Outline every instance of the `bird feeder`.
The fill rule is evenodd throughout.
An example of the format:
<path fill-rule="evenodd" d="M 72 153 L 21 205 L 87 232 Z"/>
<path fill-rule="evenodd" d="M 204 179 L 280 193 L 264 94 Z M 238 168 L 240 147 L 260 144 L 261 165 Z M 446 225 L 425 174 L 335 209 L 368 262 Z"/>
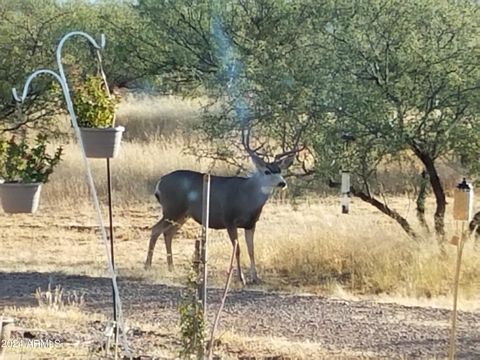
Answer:
<path fill-rule="evenodd" d="M 341 176 L 341 203 L 342 213 L 344 214 L 348 214 L 349 212 L 350 196 L 350 172 L 348 171 L 342 171 Z"/>
<path fill-rule="evenodd" d="M 454 199 L 453 212 L 454 220 L 462 224 L 460 237 L 457 233 L 453 237 L 451 243 L 457 247 L 457 254 L 454 280 L 453 299 L 453 305 L 450 336 L 449 343 L 448 359 L 455 359 L 456 335 L 457 309 L 458 295 L 458 291 L 460 276 L 460 271 L 463 248 L 466 240 L 465 223 L 472 220 L 473 212 L 473 188 L 471 184 L 467 183 L 465 177 L 456 187 L 454 191 Z"/>
<path fill-rule="evenodd" d="M 351 185 L 350 182 L 350 170 L 341 170 L 341 204 L 342 214 L 349 214 L 350 194 Z M 348 132 L 342 132 L 341 138 L 344 142 L 344 151 L 347 155 L 346 163 L 348 164 L 349 148 L 350 143 L 356 140 L 354 135 Z"/>
<path fill-rule="evenodd" d="M 454 220 L 461 221 L 471 221 L 473 214 L 473 188 L 471 184 L 466 182 L 465 177 L 462 182 L 457 185 L 454 191 L 454 199 L 453 212 Z"/>

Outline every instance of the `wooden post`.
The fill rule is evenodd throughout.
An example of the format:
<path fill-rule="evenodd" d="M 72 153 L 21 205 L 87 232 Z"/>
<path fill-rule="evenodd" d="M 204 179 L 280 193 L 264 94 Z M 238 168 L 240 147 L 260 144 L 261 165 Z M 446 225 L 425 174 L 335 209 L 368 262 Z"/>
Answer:
<path fill-rule="evenodd" d="M 4 360 L 4 355 L 8 346 L 8 344 L 14 324 L 14 320 L 12 318 L 4 317 L 0 317 L 0 360 Z"/>
<path fill-rule="evenodd" d="M 462 256 L 464 245 L 466 239 L 465 232 L 465 224 L 466 223 L 462 222 L 462 233 L 458 244 L 457 245 L 457 252 L 455 273 L 454 282 L 453 307 L 451 321 L 451 330 L 449 342 L 449 346 L 448 359 L 451 360 L 455 359 L 456 345 L 456 331 L 457 313 L 458 293 L 459 281 L 461 265 Z"/>

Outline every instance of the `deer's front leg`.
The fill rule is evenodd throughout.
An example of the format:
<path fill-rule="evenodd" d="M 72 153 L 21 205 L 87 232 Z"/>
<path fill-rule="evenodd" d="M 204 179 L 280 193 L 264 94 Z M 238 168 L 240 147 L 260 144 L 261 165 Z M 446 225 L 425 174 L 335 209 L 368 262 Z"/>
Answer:
<path fill-rule="evenodd" d="M 244 286 L 246 285 L 245 277 L 244 276 L 241 268 L 240 257 L 240 248 L 239 243 L 237 246 L 236 253 L 237 267 L 238 275 L 239 279 Z M 227 231 L 233 246 L 235 245 L 235 240 L 238 244 L 238 233 L 236 226 L 231 228 L 227 228 Z"/>
<path fill-rule="evenodd" d="M 250 275 L 252 283 L 259 283 L 260 279 L 258 278 L 256 269 L 254 253 L 254 237 L 255 227 L 254 227 L 250 229 L 245 229 L 245 238 L 247 246 L 247 248 L 250 260 Z"/>

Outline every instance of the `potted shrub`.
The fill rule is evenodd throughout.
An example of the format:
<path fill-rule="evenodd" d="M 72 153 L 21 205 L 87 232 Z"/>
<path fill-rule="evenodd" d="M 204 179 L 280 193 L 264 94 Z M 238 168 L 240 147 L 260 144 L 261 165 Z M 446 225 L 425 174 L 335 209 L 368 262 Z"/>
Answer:
<path fill-rule="evenodd" d="M 109 94 L 106 83 L 101 76 L 88 76 L 84 82 L 77 81 L 73 87 L 73 95 L 72 99 L 85 150 L 87 157 L 94 158 L 114 158 L 118 153 L 124 128 L 121 126 L 114 127 L 115 121 L 115 107 L 117 103 L 117 99 Z"/>
<path fill-rule="evenodd" d="M 47 152 L 47 135 L 39 134 L 31 146 L 25 138 L 18 141 L 14 135 L 9 141 L 0 141 L 0 198 L 4 211 L 8 213 L 32 213 L 37 210 L 41 191 L 41 185 L 47 182 L 54 168 L 60 161 L 62 154 L 62 147 L 58 147 L 52 155 Z"/>

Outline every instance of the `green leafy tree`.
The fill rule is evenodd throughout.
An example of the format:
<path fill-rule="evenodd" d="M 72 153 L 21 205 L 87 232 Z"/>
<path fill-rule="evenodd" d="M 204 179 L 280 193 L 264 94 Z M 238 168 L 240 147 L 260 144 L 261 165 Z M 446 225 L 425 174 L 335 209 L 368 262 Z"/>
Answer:
<path fill-rule="evenodd" d="M 127 1 L 103 0 L 92 2 L 87 0 L 71 1 L 41 0 L 0 0 L 0 50 L 2 57 L 0 64 L 0 132 L 13 131 L 21 127 L 39 127 L 53 134 L 56 129 L 53 116 L 65 108 L 62 96 L 57 92 L 51 91 L 54 79 L 47 76 L 35 79 L 27 100 L 21 107 L 25 116 L 20 120 L 16 114 L 16 107 L 11 94 L 12 87 L 21 90 L 28 75 L 39 68 L 56 68 L 55 50 L 62 36 L 73 30 L 84 31 L 98 39 L 103 32 L 106 36 L 107 44 L 103 55 L 105 68 L 110 87 L 125 86 L 145 76 L 145 69 L 140 67 L 131 55 L 133 40 L 126 37 L 117 29 L 134 27 L 139 23 L 138 16 Z M 95 74 L 97 70 L 95 54 L 84 38 L 71 38 L 64 46 L 63 57 L 68 77 L 72 68 L 80 66 L 91 74 Z"/>
<path fill-rule="evenodd" d="M 380 192 L 377 179 L 379 164 L 390 161 L 402 162 L 405 157 L 414 157 L 422 163 L 436 199 L 435 230 L 440 235 L 444 234 L 445 193 L 437 168 L 438 159 L 458 157 L 470 168 L 474 169 L 480 147 L 478 125 L 479 48 L 478 44 L 479 26 L 478 6 L 470 1 L 425 0 L 419 1 L 382 0 L 348 1 L 242 1 L 226 4 L 206 0 L 170 1 L 141 0 L 136 8 L 152 30 L 145 41 L 157 50 L 159 62 L 158 75 L 188 84 L 190 88 L 201 89 L 216 101 L 215 110 L 206 115 L 203 130 L 208 137 L 219 142 L 212 156 L 230 161 L 238 153 L 224 147 L 225 140 L 238 141 L 240 129 L 246 125 L 254 127 L 258 145 L 270 139 L 261 150 L 271 152 L 291 146 L 299 138 L 316 159 L 316 175 L 336 173 L 344 165 L 354 173 L 353 193 L 395 219 L 410 235 L 415 234 L 404 218 L 374 196 Z M 347 152 L 340 139 L 343 132 L 352 133 L 357 139 Z"/>
<path fill-rule="evenodd" d="M 49 119 L 56 109 L 51 105 L 53 99 L 48 95 L 48 90 L 51 79 L 43 79 L 37 82 L 22 110 L 29 116 L 20 119 L 15 116 L 15 106 L 12 96 L 12 87 L 21 88 L 28 74 L 40 66 L 51 66 L 53 58 L 53 52 L 50 48 L 50 44 L 56 36 L 55 31 L 57 27 L 57 23 L 63 16 L 55 2 L 46 0 L 34 1 L 26 1 L 0 0 L 0 50 L 2 57 L 0 64 L 0 132 L 11 131 L 28 124 L 35 123 L 38 127 L 40 118 Z"/>
<path fill-rule="evenodd" d="M 428 176 L 436 201 L 434 220 L 437 234 L 444 235 L 444 218 L 446 207 L 445 192 L 437 168 L 438 160 L 448 157 L 463 156 L 467 165 L 477 165 L 471 159 L 480 156 L 480 137 L 478 115 L 480 102 L 478 96 L 480 81 L 478 34 L 480 30 L 479 7 L 468 1 L 416 1 L 370 0 L 359 2 L 337 1 L 331 3 L 328 9 L 331 20 L 325 29 L 326 35 L 324 43 L 332 56 L 333 72 L 337 80 L 334 93 L 338 96 L 335 101 L 336 115 L 340 118 L 360 136 L 382 144 L 386 154 L 393 156 L 402 150 L 408 150 L 421 161 Z"/>
<path fill-rule="evenodd" d="M 151 32 L 145 35 L 145 47 L 151 46 L 152 53 L 150 58 L 158 62 L 157 74 L 166 82 L 188 94 L 207 94 L 212 101 L 214 110 L 207 113 L 203 126 L 204 134 L 217 143 L 212 152 L 207 149 L 207 155 L 238 164 L 231 148 L 226 148 L 224 144 L 228 142 L 241 147 L 240 130 L 246 126 L 255 128 L 253 141 L 262 142 L 268 138 L 282 140 L 277 144 L 265 144 L 263 151 L 271 154 L 276 151 L 289 149 L 297 141 L 299 133 L 306 133 L 306 128 L 314 121 L 312 109 L 316 106 L 311 88 L 318 88 L 318 78 L 313 79 L 305 72 L 306 68 L 317 69 L 321 59 L 311 53 L 303 52 L 311 33 L 305 31 L 313 15 L 308 9 L 312 6 L 306 1 L 299 2 L 279 1 L 243 1 L 224 3 L 209 0 L 197 1 L 161 1 L 141 0 L 136 8 L 147 21 Z M 304 85 L 310 83 L 310 88 Z"/>

